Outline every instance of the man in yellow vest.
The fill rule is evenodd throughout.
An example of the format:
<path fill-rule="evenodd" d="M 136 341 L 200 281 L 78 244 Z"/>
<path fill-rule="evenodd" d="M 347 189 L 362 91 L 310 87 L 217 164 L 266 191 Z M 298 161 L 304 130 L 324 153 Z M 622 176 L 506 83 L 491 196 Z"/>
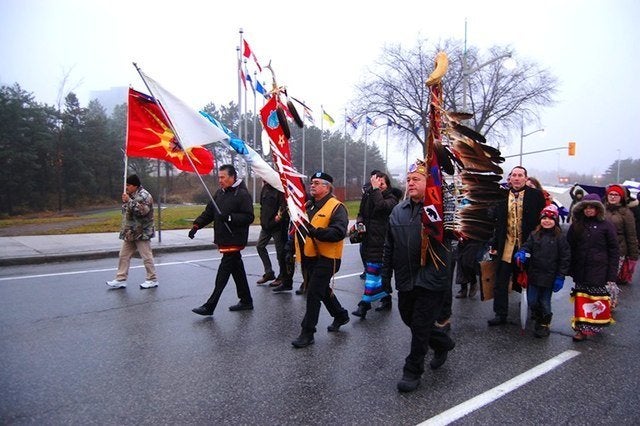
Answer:
<path fill-rule="evenodd" d="M 332 277 L 340 268 L 343 247 L 348 227 L 348 213 L 344 205 L 333 196 L 333 178 L 325 172 L 317 172 L 311 176 L 310 190 L 311 198 L 306 205 L 306 209 L 310 222 L 307 226 L 308 232 L 304 246 L 302 259 L 308 270 L 308 282 L 306 312 L 301 325 L 301 333 L 291 344 L 297 348 L 302 348 L 313 344 L 321 306 L 323 302 L 333 319 L 333 323 L 327 327 L 329 332 L 337 332 L 341 326 L 349 323 L 349 315 L 347 310 L 343 308 L 332 290 L 330 285 Z"/>

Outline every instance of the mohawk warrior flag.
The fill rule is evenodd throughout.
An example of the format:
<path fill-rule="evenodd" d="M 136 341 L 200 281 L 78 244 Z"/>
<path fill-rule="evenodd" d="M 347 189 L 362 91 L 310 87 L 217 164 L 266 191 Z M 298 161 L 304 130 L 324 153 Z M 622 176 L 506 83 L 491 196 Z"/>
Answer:
<path fill-rule="evenodd" d="M 289 141 L 285 135 L 281 125 L 279 121 L 277 112 L 278 104 L 277 96 L 272 96 L 260 111 L 260 116 L 263 127 L 269 136 L 273 158 L 275 164 L 281 180 L 290 214 L 291 220 L 297 228 L 306 221 L 308 221 L 305 209 L 305 193 L 300 174 L 294 169 L 291 159 L 291 155 Z"/>
<path fill-rule="evenodd" d="M 189 172 L 195 172 L 187 156 L 190 156 L 198 174 L 209 174 L 214 168 L 214 159 L 212 153 L 201 146 L 190 147 L 185 150 L 180 146 L 170 126 L 166 121 L 163 112 L 153 98 L 130 88 L 128 98 L 128 127 L 126 145 L 126 155 L 131 157 L 154 158 L 168 161 L 181 170 Z"/>

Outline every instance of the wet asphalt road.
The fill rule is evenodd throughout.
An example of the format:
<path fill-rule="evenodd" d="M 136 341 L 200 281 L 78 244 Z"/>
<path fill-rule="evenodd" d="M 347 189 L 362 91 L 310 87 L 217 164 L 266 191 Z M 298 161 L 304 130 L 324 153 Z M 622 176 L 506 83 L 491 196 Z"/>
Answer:
<path fill-rule="evenodd" d="M 421 387 L 412 394 L 398 394 L 396 386 L 409 345 L 409 330 L 401 323 L 395 302 L 392 312 L 380 313 L 371 311 L 365 321 L 353 316 L 338 334 L 325 331 L 332 320 L 323 307 L 314 346 L 295 350 L 289 342 L 297 336 L 304 311 L 304 298 L 291 293 L 273 294 L 269 288 L 254 285 L 263 270 L 252 246 L 243 252 L 255 305 L 254 311 L 228 312 L 227 307 L 237 302 L 234 283 L 230 282 L 212 319 L 190 313 L 209 296 L 220 257 L 214 250 L 157 255 L 156 262 L 161 286 L 145 291 L 136 286 L 145 276 L 139 260 L 134 260 L 127 290 L 110 290 L 103 282 L 113 277 L 117 258 L 1 268 L 0 273 L 0 424 L 372 424 L 415 425 L 466 402 L 567 351 L 577 351 L 578 355 L 511 392 L 500 390 L 501 398 L 488 401 L 457 420 L 454 424 L 638 424 L 640 413 L 639 365 L 640 339 L 639 280 L 624 288 L 615 326 L 593 341 L 578 343 L 571 342 L 569 289 L 571 281 L 553 299 L 554 319 L 550 338 L 542 340 L 531 337 L 531 324 L 524 335 L 519 331 L 518 294 L 511 294 L 511 325 L 488 329 L 485 320 L 491 317 L 491 303 L 472 299 L 454 300 L 452 337 L 458 343 L 444 367 L 436 371 L 426 370 Z M 344 262 L 335 282 L 337 297 L 350 312 L 355 308 L 362 292 L 361 267 L 357 247 L 346 244 Z M 446 423 L 455 417 L 439 418 L 437 423 Z"/>

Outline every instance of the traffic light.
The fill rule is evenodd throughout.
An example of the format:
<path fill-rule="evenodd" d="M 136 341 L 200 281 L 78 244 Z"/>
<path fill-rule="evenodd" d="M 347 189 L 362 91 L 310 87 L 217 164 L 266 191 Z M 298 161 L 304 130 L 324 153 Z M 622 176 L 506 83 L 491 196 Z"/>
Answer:
<path fill-rule="evenodd" d="M 576 142 L 569 142 L 568 145 L 568 155 L 571 156 L 575 156 L 576 146 Z"/>

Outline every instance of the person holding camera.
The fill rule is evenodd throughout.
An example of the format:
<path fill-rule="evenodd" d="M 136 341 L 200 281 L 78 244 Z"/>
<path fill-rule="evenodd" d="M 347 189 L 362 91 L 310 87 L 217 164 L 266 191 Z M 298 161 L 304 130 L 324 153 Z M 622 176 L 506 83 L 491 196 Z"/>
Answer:
<path fill-rule="evenodd" d="M 367 311 L 371 309 L 371 302 L 381 300 L 381 304 L 375 311 L 391 310 L 391 294 L 392 290 L 390 285 L 385 289 L 382 285 L 380 273 L 382 265 L 383 249 L 390 214 L 394 207 L 398 204 L 402 194 L 400 190 L 391 187 L 388 175 L 379 171 L 374 171 L 370 177 L 370 186 L 361 204 L 359 219 L 354 230 L 362 237 L 361 252 L 365 265 L 365 286 L 363 296 L 356 310 L 351 313 L 363 319 L 366 317 Z"/>

